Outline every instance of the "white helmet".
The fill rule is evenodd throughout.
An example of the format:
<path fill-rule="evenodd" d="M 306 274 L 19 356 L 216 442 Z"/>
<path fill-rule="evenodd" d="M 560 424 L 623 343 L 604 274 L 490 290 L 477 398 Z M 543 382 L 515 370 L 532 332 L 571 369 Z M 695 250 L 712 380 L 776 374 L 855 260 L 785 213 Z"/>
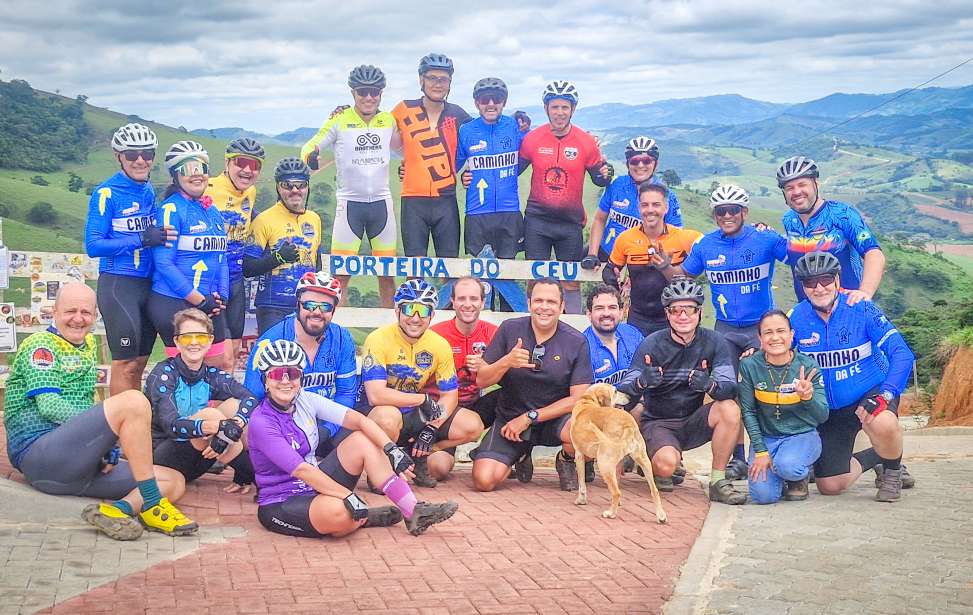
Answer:
<path fill-rule="evenodd" d="M 405 282 L 397 289 L 394 295 L 393 300 L 396 307 L 404 303 L 419 303 L 435 308 L 438 306 L 438 294 L 434 286 L 424 280 L 418 279 L 413 279 Z"/>
<path fill-rule="evenodd" d="M 142 124 L 134 123 L 130 123 L 121 127 L 114 132 L 111 142 L 113 151 L 118 152 L 122 152 L 132 150 L 143 150 L 156 149 L 158 142 L 156 135 L 152 130 Z"/>
<path fill-rule="evenodd" d="M 577 106 L 579 99 L 579 95 L 577 89 L 573 83 L 569 81 L 559 80 L 555 80 L 548 84 L 545 88 L 543 95 L 543 102 L 546 106 L 552 99 L 561 98 L 570 102 L 573 106 Z"/>
<path fill-rule="evenodd" d="M 710 201 L 711 208 L 715 208 L 722 205 L 738 205 L 744 207 L 749 207 L 750 198 L 747 192 L 739 186 L 729 184 L 727 185 L 721 185 L 711 194 Z"/>
<path fill-rule="evenodd" d="M 266 340 L 259 342 L 254 351 L 253 367 L 262 374 L 274 367 L 297 367 L 303 371 L 307 366 L 307 360 L 303 348 L 296 342 L 284 339 L 280 339 L 272 341 Z"/>
<path fill-rule="evenodd" d="M 779 187 L 782 188 L 789 182 L 793 180 L 806 177 L 817 179 L 819 176 L 819 171 L 815 161 L 804 156 L 794 156 L 784 161 L 777 170 L 776 175 Z"/>
<path fill-rule="evenodd" d="M 165 165 L 171 174 L 180 164 L 190 159 L 197 159 L 209 164 L 209 157 L 207 152 L 202 145 L 194 141 L 186 140 L 175 142 L 165 154 Z"/>

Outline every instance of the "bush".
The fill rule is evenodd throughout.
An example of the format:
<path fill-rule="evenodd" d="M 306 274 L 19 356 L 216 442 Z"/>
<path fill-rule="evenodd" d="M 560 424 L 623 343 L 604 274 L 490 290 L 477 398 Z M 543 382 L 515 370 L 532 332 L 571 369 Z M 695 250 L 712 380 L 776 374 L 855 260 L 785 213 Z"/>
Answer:
<path fill-rule="evenodd" d="M 42 176 L 38 175 L 34 175 L 30 180 L 32 184 L 40 186 L 48 186 L 49 182 Z"/>
<path fill-rule="evenodd" d="M 0 81 L 0 167 L 25 169 L 37 172 L 48 172 L 59 170 L 65 161 L 84 162 L 88 151 L 90 130 L 84 119 L 84 98 L 80 96 L 74 101 L 43 95 L 37 95 L 26 81 L 14 80 L 8 82 Z"/>
<path fill-rule="evenodd" d="M 0 203 L 0 217 L 5 218 L 9 218 L 15 216 L 16 210 L 14 206 L 4 203 Z"/>
<path fill-rule="evenodd" d="M 83 179 L 79 176 L 72 172 L 69 174 L 68 187 L 69 192 L 78 192 L 84 187 L 84 183 Z"/>
<path fill-rule="evenodd" d="M 42 225 L 55 223 L 57 220 L 57 213 L 50 203 L 42 202 L 38 202 L 28 211 L 27 220 L 34 224 Z"/>

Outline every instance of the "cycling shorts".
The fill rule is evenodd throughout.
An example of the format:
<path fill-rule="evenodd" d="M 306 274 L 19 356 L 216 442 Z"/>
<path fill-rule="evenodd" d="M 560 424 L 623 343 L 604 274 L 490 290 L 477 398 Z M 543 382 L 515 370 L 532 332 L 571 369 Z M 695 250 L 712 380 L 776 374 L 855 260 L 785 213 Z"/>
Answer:
<path fill-rule="evenodd" d="M 113 360 L 129 360 L 150 355 L 156 336 L 156 330 L 146 310 L 152 283 L 151 278 L 140 278 L 108 273 L 99 274 L 97 289 L 97 305 L 105 326 L 107 340 Z"/>
<path fill-rule="evenodd" d="M 225 335 L 225 339 L 230 339 L 237 340 L 242 339 L 245 326 L 246 311 L 247 305 L 246 286 L 242 278 L 231 284 L 230 291 L 230 295 L 225 313 L 226 330 Z"/>
<path fill-rule="evenodd" d="M 148 314 L 154 326 L 166 347 L 166 355 L 171 357 L 179 353 L 174 341 L 175 330 L 173 320 L 174 315 L 179 311 L 192 307 L 187 301 L 152 292 L 148 305 Z M 212 317 L 214 338 L 212 346 L 207 353 L 206 357 L 220 356 L 224 355 L 224 342 L 227 329 L 225 322 L 225 313 L 221 312 L 216 317 Z"/>
<path fill-rule="evenodd" d="M 258 331 L 258 336 L 262 336 L 264 333 L 286 317 L 294 312 L 295 308 L 260 307 L 256 307 L 256 316 Z"/>
<path fill-rule="evenodd" d="M 46 494 L 82 496 L 113 500 L 122 498 L 137 486 L 127 461 L 121 459 L 113 470 L 106 474 L 101 472 L 103 457 L 116 445 L 118 437 L 112 430 L 107 420 L 103 404 L 99 403 L 35 440 L 23 456 L 19 467 L 29 485 Z"/>
<path fill-rule="evenodd" d="M 461 403 L 460 405 L 476 413 L 481 419 L 484 425 L 491 425 L 495 422 L 497 415 L 497 407 L 500 396 L 501 389 L 498 388 L 483 395 L 477 399 L 466 403 Z"/>
<path fill-rule="evenodd" d="M 159 443 L 153 451 L 153 464 L 174 469 L 183 475 L 187 483 L 198 479 L 210 469 L 216 461 L 216 458 L 208 459 L 187 440 L 166 439 Z"/>
<path fill-rule="evenodd" d="M 861 422 L 855 413 L 862 400 L 880 393 L 879 388 L 874 388 L 853 404 L 831 411 L 827 420 L 818 426 L 818 432 L 821 438 L 821 454 L 814 466 L 815 476 L 824 478 L 849 473 L 851 468 L 850 464 L 854 448 L 856 438 L 862 427 Z M 899 397 L 895 397 L 888 405 L 888 409 L 898 416 Z"/>
<path fill-rule="evenodd" d="M 662 447 L 670 446 L 681 452 L 697 448 L 711 441 L 713 434 L 713 428 L 709 426 L 708 419 L 713 402 L 702 406 L 686 417 L 678 418 L 643 420 L 640 425 L 642 435 L 646 442 L 647 452 L 651 459 Z"/>
<path fill-rule="evenodd" d="M 414 410 L 402 415 L 403 424 L 396 445 L 403 447 L 406 451 L 411 451 L 411 443 L 419 433 L 425 425 L 418 411 Z M 436 431 L 434 443 L 448 439 L 451 426 L 459 410 L 459 407 Z M 354 409 L 367 417 L 373 409 L 365 400 Z M 455 447 L 443 451 L 455 456 Z"/>
<path fill-rule="evenodd" d="M 487 243 L 492 246 L 495 257 L 503 259 L 515 259 L 523 236 L 524 223 L 522 214 L 518 212 L 500 212 L 474 215 L 465 217 L 464 240 L 466 253 L 471 256 L 477 256 Z"/>
<path fill-rule="evenodd" d="M 552 248 L 558 261 L 573 262 L 580 261 L 584 256 L 582 231 L 583 227 L 575 222 L 566 220 L 553 220 L 547 217 L 541 217 L 528 214 L 525 218 L 524 235 L 527 260 L 550 260 Z"/>
<path fill-rule="evenodd" d="M 751 348 L 760 350 L 759 329 L 759 324 L 756 324 L 740 327 L 721 320 L 717 320 L 713 329 L 721 334 L 729 345 L 735 373 L 739 371 L 740 355 L 747 350 Z"/>
<path fill-rule="evenodd" d="M 626 322 L 631 325 L 637 328 L 644 337 L 647 337 L 654 332 L 668 328 L 668 321 L 664 318 L 660 320 L 650 319 L 643 318 L 630 309 Z"/>
<path fill-rule="evenodd" d="M 362 202 L 342 200 L 337 201 L 331 244 L 332 254 L 351 255 L 358 254 L 364 237 L 367 236 L 371 247 L 371 253 L 376 256 L 394 256 L 396 252 L 396 222 L 391 196 L 383 200 L 371 202 Z"/>
<path fill-rule="evenodd" d="M 304 494 L 292 496 L 281 502 L 258 506 L 258 518 L 261 524 L 269 531 L 290 536 L 318 538 L 326 536 L 315 529 L 310 520 L 310 507 L 317 494 Z"/>
<path fill-rule="evenodd" d="M 565 424 L 572 418 L 569 413 L 557 418 L 545 421 L 530 427 L 526 437 L 521 433 L 522 442 L 516 442 L 508 439 L 502 435 L 501 431 L 507 421 L 498 418 L 487 431 L 483 437 L 473 457 L 474 461 L 481 458 L 492 459 L 511 466 L 534 446 L 541 446 L 558 447 L 562 446 L 561 433 Z"/>
<path fill-rule="evenodd" d="M 443 258 L 455 258 L 459 255 L 460 227 L 459 212 L 455 193 L 436 197 L 402 197 L 400 222 L 402 227 L 402 238 L 405 255 L 410 257 L 427 256 L 430 234 L 433 240 L 436 256 Z"/>

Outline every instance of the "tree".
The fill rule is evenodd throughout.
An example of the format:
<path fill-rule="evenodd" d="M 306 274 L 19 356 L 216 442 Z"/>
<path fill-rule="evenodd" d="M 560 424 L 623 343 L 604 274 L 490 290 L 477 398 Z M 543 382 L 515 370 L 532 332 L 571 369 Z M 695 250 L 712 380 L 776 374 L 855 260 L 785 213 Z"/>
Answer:
<path fill-rule="evenodd" d="M 713 192 L 719 188 L 720 184 L 718 181 L 715 180 L 711 182 L 709 190 L 709 194 Z"/>
<path fill-rule="evenodd" d="M 69 174 L 68 187 L 69 192 L 79 192 L 84 186 L 84 182 L 82 178 L 71 171 Z"/>
<path fill-rule="evenodd" d="M 52 224 L 57 221 L 57 213 L 51 204 L 46 202 L 38 202 L 28 211 L 27 220 L 34 224 L 43 225 Z"/>
<path fill-rule="evenodd" d="M 38 175 L 34 175 L 30 180 L 32 184 L 40 186 L 48 186 L 49 182 L 42 176 Z"/>
<path fill-rule="evenodd" d="M 765 197 L 769 195 L 770 193 L 769 189 L 765 186 L 761 186 L 760 189 L 760 196 L 764 196 Z"/>
<path fill-rule="evenodd" d="M 667 186 L 672 187 L 676 187 L 682 184 L 682 180 L 675 170 L 669 169 L 665 169 L 662 174 L 662 179 Z"/>

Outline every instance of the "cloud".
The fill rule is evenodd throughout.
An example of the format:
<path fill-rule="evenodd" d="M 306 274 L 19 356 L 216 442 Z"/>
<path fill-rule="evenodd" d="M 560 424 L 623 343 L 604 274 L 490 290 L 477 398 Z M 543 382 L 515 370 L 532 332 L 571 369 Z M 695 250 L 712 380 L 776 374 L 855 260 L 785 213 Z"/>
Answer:
<path fill-rule="evenodd" d="M 449 54 L 458 66 L 450 99 L 470 109 L 472 84 L 486 75 L 502 77 L 511 89 L 510 107 L 536 105 L 545 82 L 557 78 L 574 80 L 581 92 L 582 104 L 610 102 L 642 103 L 658 99 L 732 93 L 781 103 L 808 100 L 836 92 L 885 92 L 913 86 L 973 55 L 973 6 L 968 1 L 939 0 L 935 3 L 891 0 L 867 8 L 834 0 L 810 0 L 800 3 L 745 2 L 740 0 L 662 0 L 583 2 L 515 1 L 498 0 L 478 9 L 438 0 L 415 4 L 379 2 L 341 4 L 291 1 L 216 0 L 194 4 L 56 0 L 45 3 L 7 0 L 0 8 L 0 79 L 21 78 L 40 88 L 89 95 L 91 103 L 175 125 L 191 127 L 239 126 L 270 133 L 320 124 L 328 110 L 349 100 L 346 78 L 351 67 L 365 62 L 381 66 L 389 78 L 384 107 L 389 108 L 400 98 L 418 96 L 416 65 L 421 56 L 433 50 Z M 936 85 L 973 83 L 973 68 L 967 67 Z"/>

